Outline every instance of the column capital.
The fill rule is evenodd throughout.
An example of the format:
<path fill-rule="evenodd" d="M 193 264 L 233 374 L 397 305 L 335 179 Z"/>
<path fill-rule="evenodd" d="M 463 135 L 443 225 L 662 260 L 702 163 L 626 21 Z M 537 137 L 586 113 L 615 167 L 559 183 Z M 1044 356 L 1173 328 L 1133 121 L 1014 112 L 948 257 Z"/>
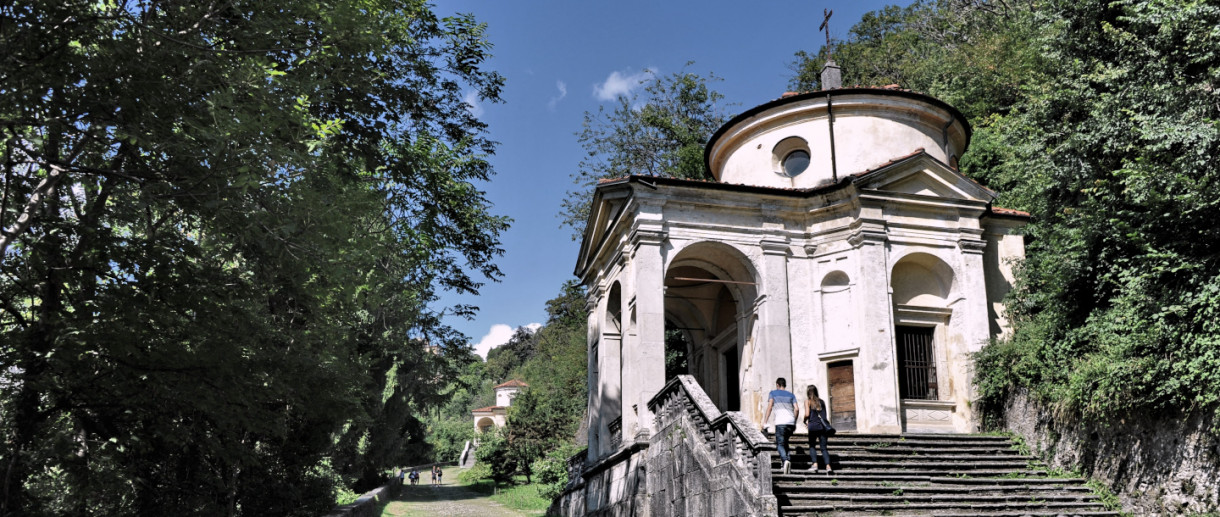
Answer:
<path fill-rule="evenodd" d="M 888 236 L 885 229 L 866 226 L 862 226 L 853 231 L 846 241 L 854 248 L 858 248 L 866 244 L 871 245 L 881 245 L 888 241 Z"/>
<path fill-rule="evenodd" d="M 629 239 L 633 247 L 638 247 L 642 245 L 651 245 L 658 246 L 664 243 L 668 238 L 668 234 L 664 229 L 642 228 L 637 228 L 632 230 Z"/>
<path fill-rule="evenodd" d="M 986 241 L 979 239 L 970 239 L 965 238 L 958 240 L 958 246 L 964 254 L 983 254 L 986 247 Z"/>
<path fill-rule="evenodd" d="M 785 237 L 766 237 L 759 242 L 759 245 L 763 251 L 764 255 L 778 255 L 787 256 L 791 254 L 790 245 L 790 240 Z"/>

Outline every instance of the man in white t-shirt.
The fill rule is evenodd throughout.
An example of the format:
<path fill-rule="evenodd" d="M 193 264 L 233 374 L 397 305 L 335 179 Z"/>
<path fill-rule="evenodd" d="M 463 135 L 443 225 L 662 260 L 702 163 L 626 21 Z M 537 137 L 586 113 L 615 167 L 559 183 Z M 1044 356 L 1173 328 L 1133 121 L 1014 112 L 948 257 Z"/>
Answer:
<path fill-rule="evenodd" d="M 775 409 L 775 417 L 774 421 L 776 445 L 782 464 L 783 474 L 789 474 L 791 465 L 787 447 L 787 441 L 794 431 L 799 414 L 799 408 L 794 394 L 786 390 L 786 381 L 782 376 L 776 380 L 776 389 L 770 392 L 768 396 L 768 404 L 764 418 L 760 427 L 765 431 L 766 423 Z"/>

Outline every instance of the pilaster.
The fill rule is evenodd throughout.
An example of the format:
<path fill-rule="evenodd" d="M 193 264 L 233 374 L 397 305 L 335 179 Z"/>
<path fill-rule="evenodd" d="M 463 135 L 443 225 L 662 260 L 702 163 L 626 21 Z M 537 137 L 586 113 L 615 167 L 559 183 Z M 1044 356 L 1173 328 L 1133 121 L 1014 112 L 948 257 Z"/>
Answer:
<path fill-rule="evenodd" d="M 759 242 L 762 253 L 761 275 L 762 285 L 759 291 L 765 302 L 759 309 L 759 341 L 754 364 L 764 366 L 759 371 L 759 381 L 761 385 L 751 387 L 765 392 L 773 386 L 777 377 L 784 377 L 792 388 L 794 380 L 792 365 L 792 330 L 790 312 L 788 263 L 791 252 L 789 239 L 785 237 L 766 237 Z"/>
<path fill-rule="evenodd" d="M 629 442 L 634 437 L 647 436 L 654 424 L 654 418 L 647 406 L 647 401 L 661 389 L 665 382 L 664 330 L 664 245 L 668 234 L 659 227 L 652 225 L 638 225 L 629 235 L 631 284 L 629 308 L 626 314 L 623 365 L 623 417 L 622 424 L 623 442 Z M 650 207 L 645 205 L 639 209 L 643 212 Z M 659 211 L 660 206 L 651 207 Z"/>
<path fill-rule="evenodd" d="M 865 400 L 870 402 L 859 407 L 864 411 L 857 414 L 859 429 L 866 432 L 887 433 L 898 433 L 902 431 L 900 415 L 901 411 L 892 309 L 892 291 L 890 283 L 889 248 L 887 234 L 883 223 L 863 222 L 847 240 L 856 249 L 861 274 L 856 283 L 861 289 L 861 295 L 856 298 L 863 313 L 860 334 L 860 358 L 864 367 L 859 370 L 867 377 L 857 380 L 857 400 Z"/>

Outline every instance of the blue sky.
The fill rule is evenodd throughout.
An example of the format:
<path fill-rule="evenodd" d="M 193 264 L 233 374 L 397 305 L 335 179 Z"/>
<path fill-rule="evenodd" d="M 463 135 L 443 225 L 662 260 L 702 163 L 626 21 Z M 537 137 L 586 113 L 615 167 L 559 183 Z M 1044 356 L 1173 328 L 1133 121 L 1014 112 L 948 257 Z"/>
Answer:
<path fill-rule="evenodd" d="M 505 275 L 500 282 L 486 284 L 478 297 L 446 295 L 442 303 L 470 303 L 482 308 L 472 320 L 451 318 L 448 322 L 471 339 L 480 354 L 506 341 L 515 327 L 545 322 L 544 302 L 558 294 L 562 282 L 571 279 L 579 243 L 571 239 L 571 228 L 560 227 L 560 204 L 566 192 L 575 187 L 571 177 L 584 153 L 576 138 L 584 113 L 613 103 L 614 95 L 636 88 L 639 74 L 651 69 L 662 75 L 681 70 L 689 60 L 695 62 L 685 70 L 705 75 L 711 71 L 724 80 L 712 86 L 725 95 L 730 115 L 776 98 L 786 91 L 796 50 L 817 51 L 826 39 L 817 29 L 824 9 L 832 9 L 831 36 L 842 39 L 863 14 L 893 4 L 905 5 L 910 2 L 860 1 L 856 2 L 622 1 L 609 2 L 474 0 L 440 1 L 435 8 L 439 15 L 469 12 L 488 25 L 488 36 L 494 46 L 488 66 L 507 77 L 502 104 L 475 104 L 472 109 L 490 125 L 490 135 L 500 145 L 491 160 L 497 175 L 484 187 L 496 213 L 514 218 L 511 229 L 501 237 L 505 254 L 498 262 Z"/>

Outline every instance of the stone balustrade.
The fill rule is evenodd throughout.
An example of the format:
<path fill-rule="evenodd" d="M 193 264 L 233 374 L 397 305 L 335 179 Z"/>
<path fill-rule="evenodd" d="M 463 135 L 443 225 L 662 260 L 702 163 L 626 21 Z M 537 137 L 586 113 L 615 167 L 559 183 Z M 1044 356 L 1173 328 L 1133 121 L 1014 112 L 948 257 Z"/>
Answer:
<path fill-rule="evenodd" d="M 641 433 L 634 441 L 616 446 L 614 452 L 600 459 L 588 460 L 586 451 L 569 458 L 569 483 L 564 493 L 551 507 L 549 515 L 584 516 L 635 515 L 661 517 L 691 515 L 778 516 L 778 505 L 772 490 L 770 463 L 774 445 L 739 412 L 720 412 L 692 376 L 680 375 L 667 383 L 647 404 L 655 419 L 654 434 Z"/>

